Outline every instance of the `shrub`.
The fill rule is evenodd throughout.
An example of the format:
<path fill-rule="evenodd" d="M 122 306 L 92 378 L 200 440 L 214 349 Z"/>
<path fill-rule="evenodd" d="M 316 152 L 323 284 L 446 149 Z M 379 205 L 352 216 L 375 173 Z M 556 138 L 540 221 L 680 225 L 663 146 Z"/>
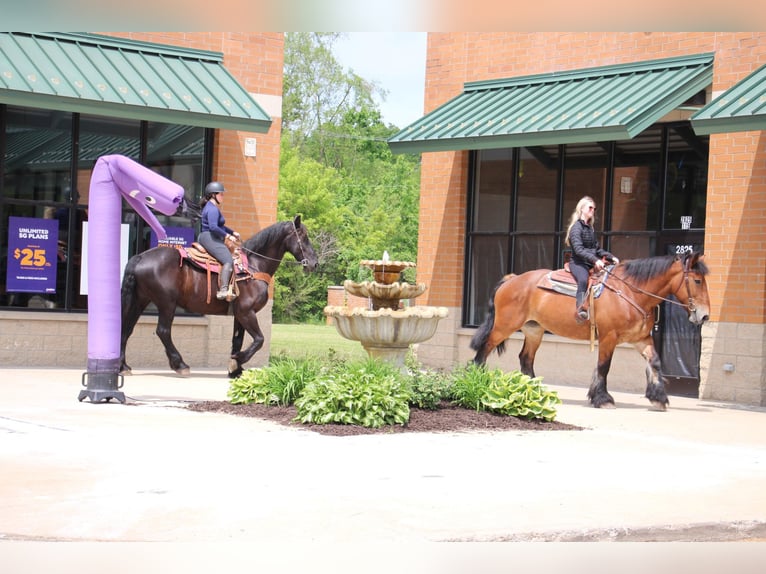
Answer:
<path fill-rule="evenodd" d="M 240 404 L 257 403 L 283 406 L 293 404 L 308 383 L 316 378 L 322 370 L 321 362 L 314 358 L 309 358 L 298 360 L 280 357 L 275 359 L 266 367 L 258 369 L 248 369 L 239 377 L 231 382 L 227 395 L 232 404 Z"/>
<path fill-rule="evenodd" d="M 331 352 L 327 356 L 298 359 L 281 356 L 273 357 L 269 367 L 250 369 L 231 382 L 227 395 L 232 404 L 257 403 L 282 406 L 295 404 L 297 412 L 296 420 L 304 423 L 325 424 L 330 423 L 353 424 L 374 428 L 394 424 L 405 424 L 410 418 L 410 405 L 420 408 L 435 410 L 443 399 L 451 400 L 457 406 L 515 417 L 553 421 L 556 415 L 556 405 L 561 403 L 556 393 L 541 385 L 541 378 L 532 378 L 517 371 L 506 373 L 498 369 L 491 370 L 472 363 L 446 374 L 416 366 L 414 356 L 407 359 L 409 374 L 405 374 L 395 365 L 376 359 L 349 361 L 341 360 Z"/>
<path fill-rule="evenodd" d="M 542 377 L 531 378 L 517 370 L 509 373 L 504 372 L 499 369 L 491 369 L 471 363 L 454 371 L 451 392 L 452 401 L 459 406 L 527 419 L 539 418 L 548 421 L 554 421 L 556 414 L 555 405 L 562 403 L 556 392 L 546 389 L 541 383 Z"/>
<path fill-rule="evenodd" d="M 409 420 L 409 403 L 410 393 L 402 375 L 396 367 L 385 362 L 369 359 L 364 361 L 348 363 L 341 368 L 326 371 L 314 380 L 307 384 L 302 394 L 295 402 L 298 412 L 296 420 L 304 423 L 325 424 L 331 423 L 354 424 L 372 428 L 378 428 L 385 425 L 404 424 Z"/>
<path fill-rule="evenodd" d="M 451 381 L 449 376 L 439 372 L 427 369 L 411 370 L 409 379 L 410 405 L 423 409 L 436 410 L 443 399 L 447 399 L 450 395 Z"/>
<path fill-rule="evenodd" d="M 482 402 L 489 411 L 516 417 L 530 419 L 541 419 L 549 422 L 554 420 L 556 415 L 556 405 L 562 402 L 555 391 L 548 390 L 541 383 L 541 377 L 533 378 L 518 371 L 514 371 L 491 381 Z"/>
<path fill-rule="evenodd" d="M 491 381 L 503 375 L 502 371 L 496 370 L 492 371 L 483 366 L 472 363 L 466 365 L 455 369 L 452 374 L 452 381 L 450 393 L 450 397 L 453 403 L 459 406 L 479 411 L 485 409 L 482 400 L 484 398 Z"/>

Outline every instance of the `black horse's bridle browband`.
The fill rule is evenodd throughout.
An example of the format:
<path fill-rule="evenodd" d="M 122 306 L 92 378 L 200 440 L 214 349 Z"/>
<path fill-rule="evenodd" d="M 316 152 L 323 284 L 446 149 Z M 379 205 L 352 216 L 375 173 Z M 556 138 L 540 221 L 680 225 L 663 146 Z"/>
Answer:
<path fill-rule="evenodd" d="M 301 255 L 303 258 L 299 261 L 287 261 L 285 262 L 281 259 L 270 257 L 255 251 L 253 251 L 245 247 L 244 244 L 239 246 L 239 249 L 248 253 L 270 261 L 281 262 L 287 264 L 298 264 L 304 267 L 308 267 L 308 261 L 305 255 L 303 244 L 294 221 L 292 221 L 293 233 L 295 234 L 300 250 Z M 252 271 L 248 263 L 248 270 Z"/>

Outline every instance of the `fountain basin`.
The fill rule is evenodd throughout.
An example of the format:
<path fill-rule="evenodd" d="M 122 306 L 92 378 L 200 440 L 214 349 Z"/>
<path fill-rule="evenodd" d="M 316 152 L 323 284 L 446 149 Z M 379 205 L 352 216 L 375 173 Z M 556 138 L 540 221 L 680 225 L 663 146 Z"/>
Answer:
<path fill-rule="evenodd" d="M 396 282 L 404 269 L 411 267 L 415 267 L 415 263 L 404 261 L 391 261 L 386 258 L 379 260 L 364 260 L 360 261 L 360 265 L 367 267 L 372 269 L 375 281 L 382 284 L 390 284 Z"/>
<path fill-rule="evenodd" d="M 430 339 L 435 333 L 439 320 L 448 316 L 448 309 L 444 307 L 412 306 L 401 310 L 386 308 L 375 310 L 337 306 L 327 306 L 324 310 L 325 315 L 333 318 L 333 322 L 339 334 L 347 339 L 359 341 L 371 357 L 389 361 L 404 369 L 404 361 L 410 345 Z"/>
<path fill-rule="evenodd" d="M 366 281 L 361 283 L 356 283 L 347 279 L 344 283 L 344 287 L 347 292 L 360 297 L 368 297 L 372 299 L 373 307 L 376 310 L 382 308 L 398 309 L 400 299 L 410 299 L 421 295 L 426 289 L 425 283 L 414 285 L 397 282 L 386 284 Z"/>

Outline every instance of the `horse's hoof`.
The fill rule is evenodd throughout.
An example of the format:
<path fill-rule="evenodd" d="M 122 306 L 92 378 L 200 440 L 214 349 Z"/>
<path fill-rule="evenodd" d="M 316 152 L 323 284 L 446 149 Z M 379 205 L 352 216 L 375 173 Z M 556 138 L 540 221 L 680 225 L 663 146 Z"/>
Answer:
<path fill-rule="evenodd" d="M 610 402 L 605 402 L 597 407 L 597 408 L 604 409 L 615 409 L 616 407 L 614 403 Z"/>
<path fill-rule="evenodd" d="M 186 377 L 190 376 L 190 368 L 186 367 L 188 368 L 178 369 L 177 368 L 176 372 L 179 376 Z"/>
<path fill-rule="evenodd" d="M 660 411 L 663 412 L 667 410 L 667 404 L 657 401 L 650 401 L 653 408 L 652 410 Z"/>

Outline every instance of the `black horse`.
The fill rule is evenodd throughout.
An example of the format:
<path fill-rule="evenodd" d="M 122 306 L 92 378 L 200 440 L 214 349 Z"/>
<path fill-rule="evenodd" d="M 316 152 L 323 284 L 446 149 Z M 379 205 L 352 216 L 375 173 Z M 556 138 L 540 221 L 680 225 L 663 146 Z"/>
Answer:
<path fill-rule="evenodd" d="M 229 365 L 229 376 L 233 378 L 242 374 L 242 366 L 262 347 L 264 340 L 256 315 L 268 302 L 269 281 L 279 266 L 286 252 L 291 253 L 303 266 L 305 271 L 313 271 L 317 265 L 317 256 L 309 240 L 306 228 L 298 215 L 294 220 L 275 223 L 246 241 L 241 249 L 247 260 L 249 274 L 237 282 L 239 296 L 231 302 L 208 296 L 208 280 L 206 272 L 182 257 L 178 249 L 167 247 L 157 247 L 133 256 L 126 265 L 121 292 L 122 316 L 120 359 L 120 369 L 123 374 L 131 374 L 131 368 L 125 361 L 126 345 L 141 314 L 150 302 L 156 305 L 158 312 L 157 334 L 164 345 L 171 369 L 182 375 L 188 375 L 190 370 L 172 341 L 171 330 L 177 305 L 193 313 L 213 315 L 227 315 L 231 306 L 234 318 L 231 359 Z M 242 351 L 245 330 L 253 338 L 252 344 Z M 212 274 L 213 290 L 217 284 L 217 274 Z"/>

